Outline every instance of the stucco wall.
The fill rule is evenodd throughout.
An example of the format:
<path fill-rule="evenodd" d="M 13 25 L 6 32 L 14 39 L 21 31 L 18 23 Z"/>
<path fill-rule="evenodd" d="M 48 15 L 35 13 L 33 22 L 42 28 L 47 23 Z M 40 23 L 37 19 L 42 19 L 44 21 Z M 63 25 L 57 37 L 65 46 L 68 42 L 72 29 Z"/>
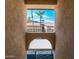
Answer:
<path fill-rule="evenodd" d="M 5 17 L 6 15 L 5 24 L 6 28 L 5 29 L 6 33 L 5 34 L 6 38 L 5 36 L 5 52 L 6 50 L 5 55 L 6 59 L 23 59 L 24 57 L 25 45 L 24 38 L 25 40 L 24 33 L 24 24 L 23 19 L 24 21 L 23 13 L 24 15 L 23 11 L 24 13 L 23 8 L 23 4 L 22 0 L 6 0 L 6 5 L 5 9 L 6 7 L 6 12 Z"/>
<path fill-rule="evenodd" d="M 59 7 L 58 12 L 56 23 L 57 28 L 56 26 L 57 31 L 56 29 L 57 32 L 56 33 L 56 59 L 74 59 L 74 8 L 73 10 L 74 6 L 74 3 L 73 2 L 75 1 L 71 0 L 58 0 L 58 9 Z"/>

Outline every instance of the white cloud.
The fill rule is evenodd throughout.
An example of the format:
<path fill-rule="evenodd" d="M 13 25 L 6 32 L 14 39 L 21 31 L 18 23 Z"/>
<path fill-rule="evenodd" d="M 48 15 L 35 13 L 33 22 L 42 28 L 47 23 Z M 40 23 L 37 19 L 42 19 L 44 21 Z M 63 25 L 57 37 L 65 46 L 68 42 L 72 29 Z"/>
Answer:
<path fill-rule="evenodd" d="M 43 17 L 47 18 L 51 18 L 47 16 L 45 16 L 47 15 L 43 15 Z"/>
<path fill-rule="evenodd" d="M 43 21 L 46 23 L 55 23 L 55 21 L 47 20 Z"/>
<path fill-rule="evenodd" d="M 39 16 L 35 13 L 33 13 L 33 16 Z"/>
<path fill-rule="evenodd" d="M 34 21 L 41 21 L 38 19 L 34 19 Z"/>

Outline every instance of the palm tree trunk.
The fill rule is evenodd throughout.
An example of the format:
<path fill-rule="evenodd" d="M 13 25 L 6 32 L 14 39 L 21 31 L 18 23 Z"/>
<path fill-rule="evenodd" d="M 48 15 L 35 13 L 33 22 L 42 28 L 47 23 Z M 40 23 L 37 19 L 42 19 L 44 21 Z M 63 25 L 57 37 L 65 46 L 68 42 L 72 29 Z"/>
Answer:
<path fill-rule="evenodd" d="M 32 20 L 33 28 L 34 30 L 34 24 L 33 15 L 33 11 L 31 9 L 31 14 Z"/>
<path fill-rule="evenodd" d="M 40 15 L 40 26 L 42 32 L 42 28 L 41 21 L 42 17 Z"/>
<path fill-rule="evenodd" d="M 32 21 L 34 24 L 33 19 L 33 11 L 31 9 L 31 13 Z"/>

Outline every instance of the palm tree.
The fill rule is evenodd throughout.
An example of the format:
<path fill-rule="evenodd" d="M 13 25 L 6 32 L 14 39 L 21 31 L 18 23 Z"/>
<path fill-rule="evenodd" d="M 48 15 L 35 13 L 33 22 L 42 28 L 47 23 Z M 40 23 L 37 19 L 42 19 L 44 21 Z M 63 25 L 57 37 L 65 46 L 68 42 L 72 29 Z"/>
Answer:
<path fill-rule="evenodd" d="M 33 25 L 34 24 L 33 15 L 33 11 L 31 9 L 31 16 Z"/>
<path fill-rule="evenodd" d="M 40 17 L 40 26 L 41 24 L 42 19 L 44 12 L 43 11 L 40 11 L 35 13 Z"/>
<path fill-rule="evenodd" d="M 44 13 L 44 11 L 40 11 L 35 13 L 40 17 L 40 27 L 41 25 L 42 27 L 43 28 L 45 27 L 43 26 L 42 25 L 43 24 L 41 24 Z M 44 29 L 41 30 L 44 31 Z"/>

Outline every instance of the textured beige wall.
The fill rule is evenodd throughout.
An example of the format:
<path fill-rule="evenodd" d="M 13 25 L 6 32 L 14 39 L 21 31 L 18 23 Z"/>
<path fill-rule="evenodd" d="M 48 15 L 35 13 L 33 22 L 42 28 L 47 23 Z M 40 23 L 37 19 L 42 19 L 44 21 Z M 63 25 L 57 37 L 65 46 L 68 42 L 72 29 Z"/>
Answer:
<path fill-rule="evenodd" d="M 6 34 L 5 41 L 5 52 L 6 50 L 5 55 L 6 59 L 23 59 L 24 57 L 25 45 L 24 38 L 25 40 L 24 33 L 24 20 L 23 22 L 24 18 L 23 15 L 24 15 L 23 11 L 24 13 L 23 8 L 23 4 L 22 0 L 6 0 L 6 15 L 5 13 L 6 18 L 5 22 L 6 30 L 5 28 L 6 33 L 4 34 Z"/>
<path fill-rule="evenodd" d="M 58 9 L 59 7 L 58 12 L 57 16 L 58 14 L 56 22 L 57 29 L 56 27 L 57 31 L 56 29 L 57 32 L 56 33 L 56 59 L 74 59 L 74 13 L 73 15 L 74 11 L 74 8 L 73 10 L 74 6 L 74 3 L 73 2 L 75 1 L 71 0 L 58 0 L 58 5 L 59 6 Z"/>

